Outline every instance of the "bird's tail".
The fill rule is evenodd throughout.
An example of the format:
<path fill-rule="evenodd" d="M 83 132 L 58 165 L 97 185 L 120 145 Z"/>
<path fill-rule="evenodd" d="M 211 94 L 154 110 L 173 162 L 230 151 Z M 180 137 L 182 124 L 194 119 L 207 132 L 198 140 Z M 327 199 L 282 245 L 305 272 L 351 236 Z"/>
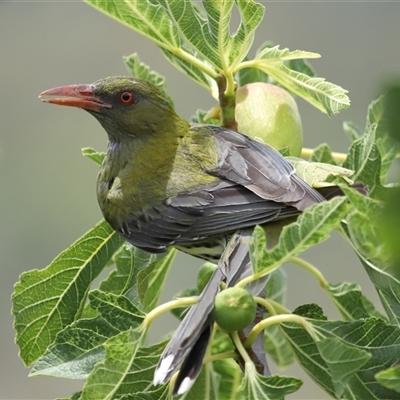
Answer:
<path fill-rule="evenodd" d="M 190 389 L 201 370 L 204 356 L 211 336 L 213 324 L 212 312 L 216 295 L 219 291 L 219 284 L 224 280 L 227 286 L 234 286 L 251 268 L 249 253 L 249 245 L 251 237 L 251 231 L 242 231 L 235 234 L 230 241 L 221 258 L 218 267 L 199 297 L 198 303 L 192 307 L 175 332 L 161 356 L 155 372 L 154 379 L 154 384 L 166 383 L 180 366 L 179 373 L 174 385 L 173 393 L 178 395 L 184 393 Z M 258 364 L 265 374 L 270 373 L 261 339 L 253 344 L 252 349 L 254 357 L 258 360 Z M 267 276 L 261 284 L 246 288 L 254 295 L 258 295 L 264 289 L 267 280 Z"/>

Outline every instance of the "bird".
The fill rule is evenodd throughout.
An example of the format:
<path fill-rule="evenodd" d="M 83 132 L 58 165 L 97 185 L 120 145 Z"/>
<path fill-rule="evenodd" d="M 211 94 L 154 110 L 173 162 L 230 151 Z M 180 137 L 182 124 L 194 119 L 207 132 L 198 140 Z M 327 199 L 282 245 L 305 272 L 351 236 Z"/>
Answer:
<path fill-rule="evenodd" d="M 96 118 L 108 135 L 107 152 L 97 176 L 97 199 L 105 220 L 131 244 L 144 251 L 152 253 L 165 253 L 170 246 L 201 259 L 221 263 L 221 256 L 239 231 L 245 236 L 256 226 L 295 217 L 312 205 L 324 201 L 328 195 L 323 195 L 296 175 L 295 168 L 276 150 L 266 144 L 250 138 L 234 130 L 219 126 L 203 124 L 191 124 L 177 114 L 164 93 L 148 81 L 131 77 L 117 76 L 98 80 L 94 83 L 62 86 L 44 91 L 39 97 L 43 101 L 52 104 L 82 108 Z M 213 282 L 206 287 L 199 299 L 210 297 L 191 309 L 183 322 L 184 326 L 158 365 L 156 383 L 164 383 L 184 359 L 185 369 L 174 392 L 180 394 L 190 386 L 201 368 L 201 358 L 209 337 L 210 313 L 213 297 L 227 272 L 219 268 Z M 241 272 L 249 263 L 249 257 L 241 250 L 242 242 L 237 239 L 235 248 L 226 256 L 225 263 L 236 250 L 242 254 L 237 267 Z M 191 339 L 191 343 L 184 350 L 176 348 L 183 339 Z M 192 363 L 188 361 L 195 352 L 201 355 Z M 192 322 L 192 331 L 185 333 Z"/>

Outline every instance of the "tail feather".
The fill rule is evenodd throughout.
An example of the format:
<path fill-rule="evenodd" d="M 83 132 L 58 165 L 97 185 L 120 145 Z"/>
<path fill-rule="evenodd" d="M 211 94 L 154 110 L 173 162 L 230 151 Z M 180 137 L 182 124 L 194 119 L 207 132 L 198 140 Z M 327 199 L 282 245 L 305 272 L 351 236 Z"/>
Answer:
<path fill-rule="evenodd" d="M 219 291 L 219 284 L 225 280 L 228 286 L 234 286 L 247 273 L 252 271 L 249 256 L 249 241 L 251 237 L 251 231 L 243 231 L 234 235 L 222 256 L 218 267 L 200 296 L 197 304 L 192 307 L 179 326 L 161 356 L 154 375 L 154 384 L 163 383 L 169 380 L 181 364 L 181 367 L 173 390 L 173 394 L 182 394 L 190 389 L 201 370 L 204 356 L 211 337 L 212 327 L 214 322 L 211 313 L 214 305 L 215 297 Z M 265 352 L 262 347 L 262 338 L 259 338 L 252 347 L 255 358 L 259 359 L 261 368 L 265 373 L 269 373 Z M 255 285 L 248 288 L 254 295 L 258 295 L 260 290 L 264 290 L 267 278 L 263 278 L 260 286 Z"/>

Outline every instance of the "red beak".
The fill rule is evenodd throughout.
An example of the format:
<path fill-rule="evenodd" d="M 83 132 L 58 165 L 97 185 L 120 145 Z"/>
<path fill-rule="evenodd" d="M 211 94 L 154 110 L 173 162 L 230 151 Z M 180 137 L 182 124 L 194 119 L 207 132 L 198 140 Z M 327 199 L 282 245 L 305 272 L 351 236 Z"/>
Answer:
<path fill-rule="evenodd" d="M 76 107 L 99 112 L 103 108 L 112 108 L 111 104 L 105 103 L 94 95 L 93 90 L 93 85 L 78 84 L 80 85 L 76 85 L 62 86 L 50 89 L 43 92 L 39 95 L 39 99 L 45 102 L 59 105 Z"/>

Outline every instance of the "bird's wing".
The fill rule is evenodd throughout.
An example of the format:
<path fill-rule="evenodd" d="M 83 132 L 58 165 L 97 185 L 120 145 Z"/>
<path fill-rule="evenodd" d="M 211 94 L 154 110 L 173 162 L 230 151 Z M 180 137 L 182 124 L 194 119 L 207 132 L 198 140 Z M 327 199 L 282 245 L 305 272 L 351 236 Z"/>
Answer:
<path fill-rule="evenodd" d="M 185 246 L 200 243 L 211 236 L 215 236 L 296 215 L 312 204 L 323 200 L 322 196 L 297 176 L 293 166 L 274 150 L 237 132 L 214 126 L 207 127 L 214 133 L 219 158 L 218 166 L 212 170 L 204 172 L 220 177 L 219 181 L 190 191 L 166 200 L 163 204 L 150 209 L 140 218 L 136 218 L 124 223 L 120 230 L 127 240 L 146 251 L 153 252 L 163 252 L 169 245 Z"/>
<path fill-rule="evenodd" d="M 242 185 L 262 198 L 291 205 L 301 211 L 313 204 L 325 200 L 320 194 L 296 175 L 295 168 L 276 151 L 268 146 L 232 130 L 211 125 L 207 127 L 214 133 L 218 151 L 218 166 L 209 173 Z"/>
<path fill-rule="evenodd" d="M 286 204 L 260 198 L 257 194 L 238 184 L 227 180 L 222 180 L 207 187 L 179 195 L 166 201 L 161 205 L 147 211 L 146 215 L 139 219 L 136 218 L 125 222 L 119 231 L 128 241 L 146 251 L 153 252 L 163 252 L 169 245 L 185 246 L 200 243 L 212 236 L 216 236 L 261 224 L 299 214 L 299 210 Z"/>

